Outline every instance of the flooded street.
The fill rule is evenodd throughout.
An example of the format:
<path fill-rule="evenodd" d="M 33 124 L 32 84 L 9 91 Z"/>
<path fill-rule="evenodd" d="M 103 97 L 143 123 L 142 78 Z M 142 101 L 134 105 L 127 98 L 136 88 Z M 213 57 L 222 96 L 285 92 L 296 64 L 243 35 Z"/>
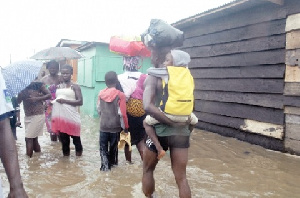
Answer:
<path fill-rule="evenodd" d="M 191 145 L 187 173 L 193 197 L 299 197 L 300 191 L 300 157 L 267 150 L 244 142 L 199 130 L 195 130 L 191 137 Z M 71 143 L 71 157 L 62 157 L 61 146 L 59 142 L 50 142 L 49 134 L 45 132 L 43 137 L 39 137 L 42 150 L 40 154 L 34 153 L 32 158 L 28 158 L 25 153 L 24 129 L 17 128 L 19 159 L 22 178 L 29 197 L 87 197 L 130 197 L 139 198 L 144 197 L 141 188 L 142 164 L 135 146 L 133 152 L 133 164 L 125 163 L 124 151 L 119 151 L 119 165 L 110 172 L 99 172 L 100 164 L 98 137 L 98 120 L 82 115 L 82 140 L 84 149 L 82 157 L 76 157 L 74 147 Z M 157 196 L 167 198 L 178 197 L 178 190 L 171 169 L 168 153 L 159 163 L 155 172 Z M 2 164 L 0 170 L 4 194 L 8 194 L 9 186 Z"/>

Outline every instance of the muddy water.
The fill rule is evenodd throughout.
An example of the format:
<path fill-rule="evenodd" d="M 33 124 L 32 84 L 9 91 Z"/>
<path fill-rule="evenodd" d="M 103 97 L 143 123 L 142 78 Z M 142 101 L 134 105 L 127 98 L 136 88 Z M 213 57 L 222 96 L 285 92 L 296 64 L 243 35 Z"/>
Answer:
<path fill-rule="evenodd" d="M 300 197 L 300 158 L 282 153 L 266 150 L 260 147 L 196 129 L 191 137 L 191 145 L 187 173 L 193 197 Z M 49 134 L 45 133 L 39 140 L 43 151 L 39 154 L 34 153 L 31 159 L 25 156 L 24 129 L 17 129 L 18 139 L 16 143 L 18 148 L 21 173 L 25 187 L 29 197 L 84 197 L 88 198 L 97 197 L 131 197 L 138 198 L 143 197 L 141 188 L 142 165 L 135 147 L 133 151 L 133 164 L 126 164 L 123 151 L 119 151 L 119 165 L 110 172 L 99 172 L 100 162 L 98 144 L 98 123 L 96 119 L 92 119 L 86 116 L 82 116 L 83 123 L 82 138 L 84 152 L 82 157 L 76 157 L 73 144 L 71 148 L 71 157 L 62 157 L 60 142 L 50 142 Z M 178 192 L 170 166 L 169 156 L 165 156 L 159 163 L 155 172 L 157 196 L 165 198 L 178 197 Z M 2 166 L 0 164 L 0 175 L 5 196 L 7 195 L 9 188 L 8 182 Z"/>

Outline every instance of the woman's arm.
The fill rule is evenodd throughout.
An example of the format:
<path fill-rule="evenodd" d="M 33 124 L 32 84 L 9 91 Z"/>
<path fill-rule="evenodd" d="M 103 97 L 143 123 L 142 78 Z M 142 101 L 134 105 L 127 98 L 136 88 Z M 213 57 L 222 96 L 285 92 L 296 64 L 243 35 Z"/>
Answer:
<path fill-rule="evenodd" d="M 43 101 L 50 99 L 51 99 L 51 94 L 47 88 L 46 88 L 45 84 L 43 84 L 40 89 L 40 90 L 43 95 L 39 96 L 34 96 L 27 99 L 28 100 L 32 102 Z"/>
<path fill-rule="evenodd" d="M 45 84 L 43 84 L 42 88 L 41 86 L 41 91 L 44 95 L 40 97 L 40 100 L 46 100 L 51 99 L 52 96 L 51 95 L 50 91 L 47 89 Z"/>

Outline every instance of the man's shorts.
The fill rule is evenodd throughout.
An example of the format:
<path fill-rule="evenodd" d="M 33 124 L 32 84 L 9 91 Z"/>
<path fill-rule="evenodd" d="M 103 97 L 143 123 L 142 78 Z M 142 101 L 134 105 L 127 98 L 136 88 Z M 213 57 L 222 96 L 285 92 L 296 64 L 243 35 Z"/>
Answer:
<path fill-rule="evenodd" d="M 170 148 L 189 148 L 190 146 L 190 136 L 186 136 L 175 135 L 171 136 L 157 136 L 158 139 L 163 149 L 163 150 L 167 151 L 169 147 Z M 150 150 L 157 153 L 157 150 L 153 142 L 150 138 L 149 135 L 146 140 L 146 147 Z"/>

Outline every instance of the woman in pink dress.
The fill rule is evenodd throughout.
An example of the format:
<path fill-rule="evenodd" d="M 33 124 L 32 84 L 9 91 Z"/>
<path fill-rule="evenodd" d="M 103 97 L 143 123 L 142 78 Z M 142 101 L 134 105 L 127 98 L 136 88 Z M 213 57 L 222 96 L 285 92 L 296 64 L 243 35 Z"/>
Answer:
<path fill-rule="evenodd" d="M 46 70 L 47 68 L 50 74 L 45 76 L 40 80 L 44 83 L 45 83 L 47 89 L 50 91 L 51 95 L 51 99 L 45 101 L 46 106 L 45 113 L 45 121 L 47 129 L 47 130 L 50 134 L 51 141 L 57 141 L 57 134 L 53 133 L 53 132 L 51 129 L 52 109 L 52 105 L 51 101 L 52 101 L 57 97 L 55 96 L 56 90 L 56 86 L 60 83 L 61 79 L 60 75 L 58 75 L 59 69 L 59 63 L 54 60 L 52 60 L 46 64 Z"/>

